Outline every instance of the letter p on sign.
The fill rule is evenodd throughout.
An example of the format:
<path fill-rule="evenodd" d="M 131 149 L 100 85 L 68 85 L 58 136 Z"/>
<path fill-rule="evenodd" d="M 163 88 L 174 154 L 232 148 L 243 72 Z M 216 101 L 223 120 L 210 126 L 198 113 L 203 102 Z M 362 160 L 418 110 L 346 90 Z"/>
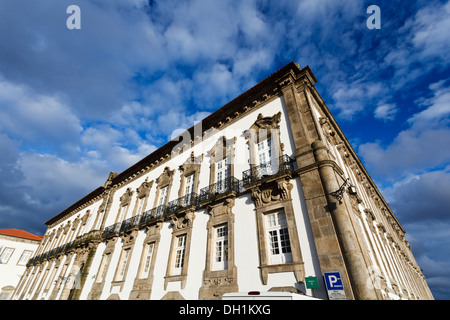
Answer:
<path fill-rule="evenodd" d="M 335 285 L 338 281 L 338 278 L 336 276 L 332 275 L 330 277 L 329 275 L 330 286 L 333 287 L 334 287 L 334 283 Z"/>
<path fill-rule="evenodd" d="M 328 290 L 343 290 L 343 286 L 341 277 L 339 273 L 340 272 L 333 272 L 329 273 L 324 273 L 324 276 L 326 284 Z"/>

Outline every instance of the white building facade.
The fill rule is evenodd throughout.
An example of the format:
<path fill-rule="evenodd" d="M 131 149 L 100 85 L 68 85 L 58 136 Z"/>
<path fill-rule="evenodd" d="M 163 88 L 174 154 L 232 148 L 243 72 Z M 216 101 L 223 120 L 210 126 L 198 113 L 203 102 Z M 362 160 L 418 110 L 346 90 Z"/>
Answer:
<path fill-rule="evenodd" d="M 25 231 L 16 229 L 0 229 L 0 300 L 9 300 L 11 297 L 26 269 L 26 266 L 29 260 L 38 248 L 42 237 L 40 236 L 34 235 Z"/>
<path fill-rule="evenodd" d="M 243 291 L 289 291 L 329 299 L 322 277 L 325 272 L 340 272 L 346 299 L 433 299 L 422 273 L 414 259 L 403 229 L 369 176 L 314 87 L 316 80 L 310 69 L 290 63 L 119 175 L 111 173 L 106 183 L 47 222 L 47 230 L 41 245 L 32 259 L 14 295 L 13 299 L 43 299 L 47 300 L 86 299 L 220 299 L 224 293 Z M 320 288 L 310 289 L 305 283 L 305 277 L 317 277 Z"/>

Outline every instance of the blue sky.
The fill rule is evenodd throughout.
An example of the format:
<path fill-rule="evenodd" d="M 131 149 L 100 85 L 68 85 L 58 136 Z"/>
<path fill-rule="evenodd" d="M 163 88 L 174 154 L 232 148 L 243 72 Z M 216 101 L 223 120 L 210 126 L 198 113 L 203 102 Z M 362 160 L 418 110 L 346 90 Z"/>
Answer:
<path fill-rule="evenodd" d="M 106 181 L 110 171 L 121 172 L 169 140 L 173 133 L 189 127 L 290 61 L 309 66 L 318 79 L 317 88 L 406 231 L 418 264 L 422 269 L 436 299 L 450 299 L 449 253 L 450 241 L 450 124 L 450 3 L 446 1 L 375 1 L 341 0 L 271 1 L 175 1 L 111 0 L 31 1 L 1 0 L 0 5 L 0 191 L 0 228 L 17 228 L 41 235 L 46 231 L 43 223 Z M 73 4 L 81 8 L 81 30 L 68 30 L 66 8 Z M 381 29 L 368 29 L 366 8 L 374 3 L 381 10 Z"/>

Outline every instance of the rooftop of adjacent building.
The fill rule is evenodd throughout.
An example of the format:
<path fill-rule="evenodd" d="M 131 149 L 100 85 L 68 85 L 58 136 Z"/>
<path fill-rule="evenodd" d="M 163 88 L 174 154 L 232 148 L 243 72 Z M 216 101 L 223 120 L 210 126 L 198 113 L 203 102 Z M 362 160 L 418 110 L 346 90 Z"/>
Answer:
<path fill-rule="evenodd" d="M 41 236 L 35 235 L 23 230 L 15 229 L 0 229 L 0 235 L 4 235 L 21 238 L 32 240 L 34 240 L 41 241 L 43 237 Z"/>

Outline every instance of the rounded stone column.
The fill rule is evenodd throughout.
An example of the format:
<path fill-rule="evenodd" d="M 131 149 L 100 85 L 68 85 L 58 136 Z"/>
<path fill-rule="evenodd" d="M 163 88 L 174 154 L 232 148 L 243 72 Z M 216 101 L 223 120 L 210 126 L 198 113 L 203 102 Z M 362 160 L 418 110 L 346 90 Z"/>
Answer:
<path fill-rule="evenodd" d="M 326 147 L 323 145 L 322 141 L 318 140 L 311 144 L 316 162 L 319 166 L 319 174 L 323 185 L 327 200 L 329 209 L 342 250 L 342 252 L 354 294 L 357 300 L 376 300 L 377 298 L 374 289 L 367 285 L 367 280 L 369 279 L 369 275 L 358 240 L 351 221 L 350 214 L 344 202 L 340 203 L 329 194 L 337 190 L 340 186 L 337 180 L 336 173 L 334 169 L 335 164 L 329 159 Z"/>

